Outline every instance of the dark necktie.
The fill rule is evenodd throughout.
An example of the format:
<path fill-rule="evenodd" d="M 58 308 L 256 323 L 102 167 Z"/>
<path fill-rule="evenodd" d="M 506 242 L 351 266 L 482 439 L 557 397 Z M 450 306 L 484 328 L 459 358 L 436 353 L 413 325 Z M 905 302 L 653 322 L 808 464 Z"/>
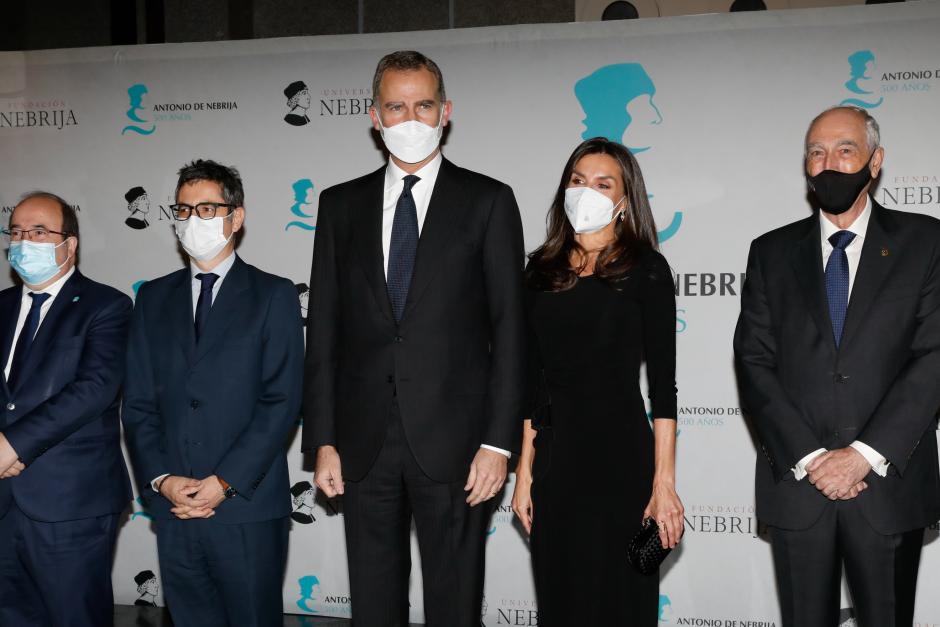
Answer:
<path fill-rule="evenodd" d="M 393 222 L 389 253 L 387 276 L 387 289 L 396 323 L 401 320 L 414 269 L 419 236 L 416 205 L 411 192 L 412 187 L 421 179 L 414 175 L 408 175 L 403 178 L 404 185 L 396 206 Z"/>
<path fill-rule="evenodd" d="M 826 265 L 825 272 L 825 282 L 829 309 L 835 343 L 838 347 L 841 340 L 849 296 L 849 267 L 845 248 L 852 242 L 856 235 L 850 231 L 842 230 L 831 235 L 828 239 L 833 248 Z"/>
<path fill-rule="evenodd" d="M 214 284 L 219 277 L 213 273 L 199 273 L 194 276 L 201 281 L 201 286 L 196 308 L 195 321 L 195 334 L 196 342 L 198 342 L 203 332 L 208 320 L 212 303 L 212 292 Z"/>
<path fill-rule="evenodd" d="M 14 352 L 8 379 L 8 387 L 15 388 L 16 380 L 24 364 L 39 326 L 41 309 L 43 303 L 52 295 L 45 293 L 29 293 L 32 301 L 26 320 L 18 338 Z"/>

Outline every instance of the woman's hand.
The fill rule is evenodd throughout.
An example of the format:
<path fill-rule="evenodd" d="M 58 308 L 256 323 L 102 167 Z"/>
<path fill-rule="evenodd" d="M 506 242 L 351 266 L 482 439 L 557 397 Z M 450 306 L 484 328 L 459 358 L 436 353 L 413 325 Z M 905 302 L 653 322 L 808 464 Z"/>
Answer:
<path fill-rule="evenodd" d="M 531 534 L 533 510 L 531 498 L 531 492 L 532 478 L 530 472 L 517 473 L 511 508 L 522 524 L 527 534 Z"/>
<path fill-rule="evenodd" d="M 659 483 L 654 481 L 653 492 L 649 503 L 644 511 L 643 519 L 651 517 L 658 526 L 660 539 L 664 548 L 675 548 L 679 542 L 683 532 L 684 524 L 684 508 L 676 492 L 673 483 Z"/>

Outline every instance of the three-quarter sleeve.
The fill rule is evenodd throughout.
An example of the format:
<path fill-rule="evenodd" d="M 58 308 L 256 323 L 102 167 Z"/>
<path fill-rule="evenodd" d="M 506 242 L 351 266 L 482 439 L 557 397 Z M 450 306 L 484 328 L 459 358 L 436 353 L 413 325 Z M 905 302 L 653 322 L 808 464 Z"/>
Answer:
<path fill-rule="evenodd" d="M 676 419 L 677 415 L 676 360 L 676 301 L 673 277 L 665 257 L 656 252 L 651 252 L 643 261 L 643 283 L 640 296 L 643 324 L 643 339 L 652 417 Z"/>

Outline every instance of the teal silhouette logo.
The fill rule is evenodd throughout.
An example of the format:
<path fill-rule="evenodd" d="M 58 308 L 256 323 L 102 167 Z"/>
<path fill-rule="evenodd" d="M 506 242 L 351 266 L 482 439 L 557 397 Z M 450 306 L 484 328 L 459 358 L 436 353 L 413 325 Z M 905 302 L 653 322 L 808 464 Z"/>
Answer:
<path fill-rule="evenodd" d="M 669 596 L 660 594 L 659 596 L 658 613 L 658 622 L 670 622 L 669 618 L 672 618 L 672 606 Z"/>
<path fill-rule="evenodd" d="M 869 96 L 874 93 L 865 88 L 865 83 L 871 80 L 870 71 L 874 68 L 875 56 L 871 50 L 860 50 L 849 55 L 848 60 L 850 68 L 850 77 L 844 84 L 846 89 L 856 95 L 843 99 L 839 105 L 848 105 L 868 109 L 876 108 L 883 103 L 884 97 L 878 97 L 876 101 L 870 97 L 866 99 L 865 96 Z"/>
<path fill-rule="evenodd" d="M 132 290 L 135 300 L 136 298 L 140 287 L 148 281 L 146 280 L 138 280 L 132 284 Z"/>
<path fill-rule="evenodd" d="M 129 131 L 144 136 L 152 134 L 155 130 L 155 123 L 149 121 L 142 117 L 139 112 L 146 112 L 148 108 L 143 102 L 144 97 L 149 91 L 146 85 L 141 83 L 137 83 L 128 88 L 127 91 L 129 102 L 129 108 L 126 113 L 126 117 L 133 123 L 124 127 L 121 132 L 122 136 Z"/>
<path fill-rule="evenodd" d="M 582 139 L 601 137 L 623 144 L 635 155 L 651 150 L 657 130 L 663 122 L 663 115 L 654 100 L 656 89 L 654 82 L 640 63 L 619 63 L 601 67 L 575 83 L 574 92 L 585 115 L 582 121 L 585 128 L 581 135 Z M 673 237 L 678 231 L 682 222 L 682 211 L 675 211 L 668 227 L 658 232 L 658 240 L 662 243 Z"/>
<path fill-rule="evenodd" d="M 132 511 L 131 516 L 131 520 L 134 520 L 139 517 L 149 520 L 153 520 L 153 517 L 146 510 L 142 499 L 139 495 L 135 500 L 136 504 L 139 505 L 141 509 Z"/>
<path fill-rule="evenodd" d="M 291 214 L 302 220 L 292 220 L 286 225 L 285 230 L 286 231 L 293 227 L 308 231 L 315 231 L 316 225 L 308 223 L 310 219 L 315 219 L 316 213 L 306 213 L 313 207 L 314 201 L 314 185 L 310 179 L 299 179 L 292 184 L 294 202 L 290 208 Z"/>
<path fill-rule="evenodd" d="M 298 579 L 298 584 L 300 588 L 300 594 L 301 598 L 296 602 L 296 606 L 302 611 L 310 613 L 317 613 L 314 604 L 316 600 L 314 593 L 319 594 L 320 583 L 318 577 L 312 575 L 308 576 L 304 576 Z"/>

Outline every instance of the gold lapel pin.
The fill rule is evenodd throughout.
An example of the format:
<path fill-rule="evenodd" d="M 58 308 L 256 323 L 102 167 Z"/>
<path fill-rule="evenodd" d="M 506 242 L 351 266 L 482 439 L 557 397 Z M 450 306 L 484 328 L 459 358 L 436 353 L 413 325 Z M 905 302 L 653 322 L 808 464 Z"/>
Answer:
<path fill-rule="evenodd" d="M 882 248 L 881 251 L 881 256 L 883 257 L 887 257 L 889 254 L 889 250 L 886 248 Z"/>

